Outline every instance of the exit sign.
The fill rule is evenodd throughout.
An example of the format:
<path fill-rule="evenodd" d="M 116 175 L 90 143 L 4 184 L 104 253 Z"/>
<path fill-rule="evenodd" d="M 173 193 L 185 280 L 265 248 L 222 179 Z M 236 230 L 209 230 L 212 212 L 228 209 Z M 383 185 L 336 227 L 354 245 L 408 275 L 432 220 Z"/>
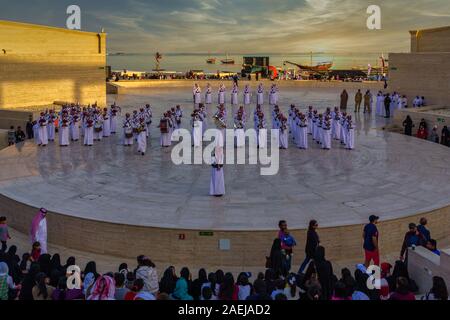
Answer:
<path fill-rule="evenodd" d="M 203 232 L 199 232 L 199 236 L 204 237 L 210 237 L 214 236 L 214 232 L 206 231 L 201 231 Z"/>

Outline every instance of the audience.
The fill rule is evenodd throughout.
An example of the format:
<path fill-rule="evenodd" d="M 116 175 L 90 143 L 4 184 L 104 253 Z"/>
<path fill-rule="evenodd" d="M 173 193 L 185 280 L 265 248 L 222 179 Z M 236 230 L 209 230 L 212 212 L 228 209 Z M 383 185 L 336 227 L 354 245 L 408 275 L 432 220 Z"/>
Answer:
<path fill-rule="evenodd" d="M 381 263 L 381 286 L 380 290 L 368 288 L 369 275 L 364 264 L 357 265 L 354 274 L 347 268 L 341 269 L 339 281 L 333 271 L 333 266 L 326 258 L 324 246 L 319 245 L 318 234 L 314 234 L 318 223 L 312 219 L 309 230 L 310 242 L 306 249 L 309 254 L 305 273 L 301 272 L 284 275 L 281 249 L 282 240 L 278 237 L 274 240 L 269 261 L 271 262 L 264 273 L 259 273 L 251 284 L 252 273 L 241 272 L 235 281 L 233 274 L 219 270 L 209 273 L 203 268 L 198 271 L 198 276 L 193 282 L 188 268 L 182 268 L 178 277 L 174 266 L 167 268 L 159 281 L 156 265 L 147 257 L 142 255 L 137 257 L 137 269 L 130 271 L 127 264 L 121 264 L 116 273 L 99 274 L 95 260 L 88 262 L 81 274 L 81 288 L 72 287 L 68 285 L 69 267 L 76 265 L 76 257 L 69 257 L 65 265 L 61 265 L 60 255 L 41 254 L 39 242 L 34 243 L 31 253 L 24 253 L 21 260 L 17 253 L 17 246 L 4 247 L 0 253 L 0 300 L 180 300 L 185 301 L 194 300 L 209 301 L 213 300 L 232 301 L 299 300 L 309 301 L 326 300 L 414 300 L 419 288 L 409 276 L 406 262 L 400 260 L 396 261 L 394 268 L 388 263 Z M 411 223 L 404 239 L 402 254 L 408 247 L 422 245 L 434 253 L 439 254 L 436 240 L 432 239 L 430 231 L 426 228 L 427 218 L 421 218 L 419 226 Z M 435 276 L 430 290 L 420 299 L 425 300 L 448 300 L 447 287 L 443 278 Z M 315 247 L 314 254 L 311 247 Z"/>

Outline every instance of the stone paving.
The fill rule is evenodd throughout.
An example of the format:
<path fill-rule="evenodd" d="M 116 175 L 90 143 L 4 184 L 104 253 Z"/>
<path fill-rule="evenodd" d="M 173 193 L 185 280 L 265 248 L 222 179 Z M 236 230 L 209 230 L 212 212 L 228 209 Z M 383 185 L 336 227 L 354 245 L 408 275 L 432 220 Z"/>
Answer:
<path fill-rule="evenodd" d="M 108 138 L 89 149 L 76 142 L 66 149 L 54 144 L 42 149 L 31 143 L 8 148 L 0 152 L 0 193 L 15 200 L 37 207 L 45 207 L 54 212 L 88 219 L 133 225 L 200 230 L 273 230 L 279 219 L 288 219 L 290 228 L 305 228 L 312 217 L 320 221 L 322 227 L 364 223 L 371 214 L 382 214 L 383 219 L 394 219 L 450 205 L 450 170 L 448 163 L 450 149 L 436 144 L 377 129 L 386 123 L 384 119 L 362 114 L 356 118 L 356 151 L 347 151 L 335 141 L 331 151 L 323 151 L 315 144 L 308 150 L 298 150 L 291 145 L 288 150 L 280 150 L 280 170 L 277 176 L 265 177 L 259 174 L 259 166 L 232 165 L 224 167 L 227 193 L 224 198 L 209 198 L 210 167 L 206 165 L 192 166 L 185 165 L 175 166 L 171 161 L 171 149 L 160 149 L 158 129 L 153 125 L 148 152 L 145 157 L 139 156 L 135 148 L 124 148 L 120 143 L 120 136 Z M 183 89 L 138 90 L 119 97 L 110 95 L 109 100 L 117 100 L 128 111 L 131 105 L 138 106 L 146 102 L 153 104 L 155 121 L 164 109 L 180 100 L 185 110 L 184 128 L 189 128 L 190 93 Z M 280 105 L 286 113 L 288 104 L 296 101 L 304 109 L 311 103 L 321 109 L 336 104 L 337 89 L 332 90 L 286 89 L 281 95 Z M 269 118 L 269 106 L 264 107 Z M 230 106 L 229 123 L 232 115 Z M 253 107 L 246 112 L 251 114 Z"/>

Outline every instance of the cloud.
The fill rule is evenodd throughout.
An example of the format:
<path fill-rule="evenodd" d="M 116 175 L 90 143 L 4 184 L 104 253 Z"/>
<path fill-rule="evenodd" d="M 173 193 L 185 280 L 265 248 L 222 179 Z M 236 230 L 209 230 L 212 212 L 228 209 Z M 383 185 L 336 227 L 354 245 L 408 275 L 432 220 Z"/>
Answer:
<path fill-rule="evenodd" d="M 450 0 L 392 0 L 388 1 L 374 0 L 201 0 L 171 0 L 167 1 L 149 0 L 100 0 L 96 1 L 78 0 L 78 4 L 82 10 L 84 30 L 98 31 L 103 26 L 108 33 L 108 46 L 110 51 L 141 52 L 146 53 L 158 50 L 165 52 L 239 52 L 243 53 L 323 51 L 370 52 L 406 51 L 409 47 L 409 37 L 408 30 L 447 25 L 450 14 Z M 22 0 L 19 4 L 11 1 L 3 5 L 0 18 L 26 21 L 65 27 L 65 7 L 72 2 L 68 0 L 43 0 L 37 7 L 32 0 Z M 382 30 L 370 31 L 366 28 L 367 7 L 372 4 L 380 5 L 382 12 Z"/>

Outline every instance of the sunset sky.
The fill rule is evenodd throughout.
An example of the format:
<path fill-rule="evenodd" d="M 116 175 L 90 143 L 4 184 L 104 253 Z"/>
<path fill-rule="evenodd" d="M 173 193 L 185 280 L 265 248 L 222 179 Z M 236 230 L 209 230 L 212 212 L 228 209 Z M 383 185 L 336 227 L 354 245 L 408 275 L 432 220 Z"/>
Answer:
<path fill-rule="evenodd" d="M 37 1 L 25 0 L 9 1 L 1 0 L 0 19 L 19 21 L 63 27 L 66 25 L 66 7 L 71 4 L 80 5 L 82 13 L 82 31 L 100 31 L 103 26 L 108 34 L 108 47 L 110 52 L 148 53 L 156 51 L 182 53 L 213 52 L 248 53 L 294 53 L 314 51 L 335 52 L 397 52 L 409 50 L 409 30 L 450 25 L 450 0 L 444 0 L 253 0 L 167 0 L 163 1 L 123 0 L 72 0 L 43 0 Z M 367 15 L 366 10 L 370 4 L 380 5 L 382 12 L 382 29 L 370 31 L 366 28 Z"/>

